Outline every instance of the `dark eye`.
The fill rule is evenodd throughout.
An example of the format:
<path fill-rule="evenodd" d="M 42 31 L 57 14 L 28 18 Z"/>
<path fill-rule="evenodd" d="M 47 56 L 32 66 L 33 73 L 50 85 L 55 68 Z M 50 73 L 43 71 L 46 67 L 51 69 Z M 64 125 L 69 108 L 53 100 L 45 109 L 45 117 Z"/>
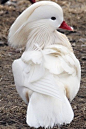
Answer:
<path fill-rule="evenodd" d="M 51 17 L 52 20 L 56 20 L 56 17 Z"/>

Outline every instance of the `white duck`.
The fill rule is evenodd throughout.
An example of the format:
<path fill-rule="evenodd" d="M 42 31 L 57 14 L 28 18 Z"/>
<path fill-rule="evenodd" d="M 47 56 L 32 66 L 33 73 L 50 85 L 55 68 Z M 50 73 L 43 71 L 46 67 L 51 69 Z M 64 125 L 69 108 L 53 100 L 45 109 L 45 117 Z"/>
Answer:
<path fill-rule="evenodd" d="M 69 124 L 73 119 L 74 115 L 72 108 L 68 100 L 72 101 L 76 95 L 79 89 L 80 85 L 81 71 L 80 64 L 78 60 L 75 56 L 72 49 L 71 45 L 66 36 L 57 31 L 58 27 L 65 29 L 72 30 L 63 20 L 63 12 L 60 6 L 57 4 L 53 2 L 45 1 L 41 1 L 43 2 L 38 2 L 32 5 L 23 12 L 16 20 L 13 24 L 10 29 L 9 36 L 9 42 L 11 46 L 16 47 L 26 46 L 26 49 L 21 58 L 14 61 L 12 65 L 13 72 L 16 88 L 19 94 L 24 101 L 28 104 L 27 111 L 26 119 L 27 123 L 29 126 L 37 128 L 41 126 L 46 128 L 48 127 L 52 127 L 55 125 Z"/>

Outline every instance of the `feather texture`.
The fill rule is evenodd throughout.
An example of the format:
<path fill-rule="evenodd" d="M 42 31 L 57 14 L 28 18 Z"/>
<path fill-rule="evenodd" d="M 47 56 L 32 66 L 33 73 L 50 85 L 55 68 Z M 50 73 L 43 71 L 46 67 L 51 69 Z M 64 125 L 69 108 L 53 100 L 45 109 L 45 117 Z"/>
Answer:
<path fill-rule="evenodd" d="M 52 127 L 56 124 L 60 125 L 64 123 L 70 123 L 72 120 L 74 115 L 71 106 L 68 101 L 68 99 L 72 100 L 75 96 L 78 91 L 79 87 L 79 85 L 78 80 L 79 80 L 77 71 L 80 71 L 80 69 L 77 69 L 77 65 L 76 65 L 78 62 L 76 58 L 72 58 L 75 56 L 70 53 L 68 49 L 67 50 L 64 46 L 58 45 L 52 45 L 47 48 L 43 50 L 39 51 L 28 51 L 24 52 L 21 58 L 13 62 L 13 70 L 15 82 L 17 89 L 18 92 L 25 102 L 26 102 L 25 95 L 27 90 L 30 97 L 31 96 L 27 111 L 27 124 L 33 127 L 37 127 L 41 126 L 47 128 L 48 126 Z M 49 115 L 49 114 L 53 112 L 55 112 L 53 114 Z M 76 90 L 73 88 L 77 86 Z M 20 86 L 22 90 L 20 93 Z M 21 80 L 23 81 L 18 81 Z M 67 97 L 65 96 L 68 95 Z"/>

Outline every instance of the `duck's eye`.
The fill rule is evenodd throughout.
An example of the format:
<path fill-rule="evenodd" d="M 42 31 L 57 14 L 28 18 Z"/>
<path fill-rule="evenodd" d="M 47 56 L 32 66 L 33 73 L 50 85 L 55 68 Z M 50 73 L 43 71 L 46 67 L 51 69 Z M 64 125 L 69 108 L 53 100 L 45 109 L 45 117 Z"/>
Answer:
<path fill-rule="evenodd" d="M 51 17 L 52 20 L 56 20 L 56 17 Z"/>

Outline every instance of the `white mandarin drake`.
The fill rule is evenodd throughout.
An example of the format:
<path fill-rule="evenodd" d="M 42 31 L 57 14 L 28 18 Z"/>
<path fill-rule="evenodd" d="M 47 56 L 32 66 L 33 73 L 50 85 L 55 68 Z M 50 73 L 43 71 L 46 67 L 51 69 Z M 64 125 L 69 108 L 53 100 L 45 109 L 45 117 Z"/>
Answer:
<path fill-rule="evenodd" d="M 63 19 L 63 12 L 61 7 L 57 4 L 53 2 L 45 1 L 41 1 L 43 2 L 38 2 L 32 5 L 23 12 L 16 20 L 13 24 L 10 29 L 9 36 L 9 44 L 14 47 L 21 47 L 25 46 L 26 48 L 25 52 L 22 54 L 21 58 L 14 61 L 12 65 L 13 72 L 16 88 L 19 94 L 24 101 L 28 104 L 27 111 L 26 119 L 27 123 L 29 126 L 37 128 L 41 126 L 46 128 L 48 127 L 52 127 L 55 125 L 69 124 L 73 119 L 74 115 L 72 108 L 69 102 L 73 100 L 77 93 L 79 89 L 80 85 L 81 71 L 80 64 L 78 60 L 75 56 L 72 49 L 71 45 L 66 36 L 57 31 L 58 28 L 69 29 L 67 30 L 72 30 L 72 28 L 67 25 Z"/>

